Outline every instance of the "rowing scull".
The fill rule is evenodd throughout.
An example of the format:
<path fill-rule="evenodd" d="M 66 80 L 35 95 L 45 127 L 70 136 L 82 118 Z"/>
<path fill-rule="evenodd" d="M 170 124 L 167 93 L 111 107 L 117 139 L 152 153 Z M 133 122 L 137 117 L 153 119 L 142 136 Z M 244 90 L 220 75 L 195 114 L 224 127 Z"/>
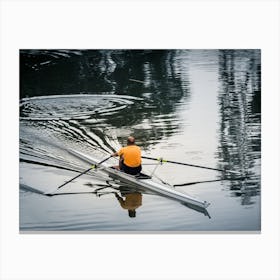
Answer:
<path fill-rule="evenodd" d="M 108 163 L 105 162 L 101 164 L 102 170 L 108 173 L 113 179 L 117 179 L 123 182 L 135 185 L 151 191 L 179 201 L 187 204 L 191 206 L 195 206 L 200 207 L 205 209 L 211 204 L 207 202 L 179 191 L 175 189 L 170 185 L 166 184 L 162 184 L 154 181 L 151 177 L 142 173 L 138 176 L 129 175 L 110 166 Z M 99 160 L 83 153 L 69 148 L 68 152 L 73 155 L 90 164 L 96 164 Z"/>

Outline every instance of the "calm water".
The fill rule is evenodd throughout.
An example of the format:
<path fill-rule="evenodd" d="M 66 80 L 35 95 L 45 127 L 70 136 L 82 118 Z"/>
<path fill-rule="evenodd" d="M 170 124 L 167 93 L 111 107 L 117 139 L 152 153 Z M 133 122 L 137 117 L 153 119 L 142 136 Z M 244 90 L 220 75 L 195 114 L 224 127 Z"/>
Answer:
<path fill-rule="evenodd" d="M 261 178 L 261 55 L 259 50 L 184 50 L 146 51 L 106 50 L 101 51 L 87 50 L 21 50 L 20 55 L 21 80 L 20 90 L 20 231 L 152 231 L 156 232 L 177 231 L 259 231 L 261 227 Z M 150 161 L 143 161 L 143 170 L 173 185 L 179 185 L 177 189 L 210 202 L 207 215 L 189 208 L 176 201 L 150 193 L 141 191 L 141 205 L 136 209 L 136 218 L 130 218 L 127 210 L 122 208 L 114 193 L 124 196 L 139 190 L 110 181 L 103 172 L 85 174 L 59 190 L 59 195 L 50 197 L 42 194 L 56 188 L 90 166 L 68 153 L 67 148 L 76 149 L 102 159 L 125 144 L 126 139 L 131 133 L 135 136 L 145 155 L 240 172 L 240 175 L 170 164 L 156 166 Z M 112 158 L 112 165 L 118 162 Z"/>

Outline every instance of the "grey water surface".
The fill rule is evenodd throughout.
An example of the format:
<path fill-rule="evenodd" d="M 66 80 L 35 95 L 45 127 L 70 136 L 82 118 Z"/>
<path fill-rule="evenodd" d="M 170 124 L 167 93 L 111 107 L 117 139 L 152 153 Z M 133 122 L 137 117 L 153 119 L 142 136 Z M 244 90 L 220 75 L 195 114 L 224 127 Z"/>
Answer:
<path fill-rule="evenodd" d="M 19 228 L 21 232 L 129 232 L 219 232 L 248 231 L 257 232 L 261 229 L 261 50 L 20 50 L 20 149 Z M 175 185 L 176 189 L 211 203 L 206 212 L 196 211 L 177 201 L 112 180 L 102 170 L 84 175 L 56 191 L 57 187 L 90 167 L 87 163 L 67 152 L 68 149 L 74 149 L 101 160 L 124 145 L 128 135 L 134 135 L 143 155 L 236 172 L 230 173 L 186 166 L 143 160 L 143 171 L 148 174 L 154 173 L 156 179 Z M 141 200 L 136 211 L 136 217 L 129 217 L 127 209 L 122 208 L 114 193 L 124 198 L 129 193 L 141 193 Z M 54 191 L 56 195 L 47 197 L 44 193 Z M 117 159 L 109 159 L 112 165 L 118 164 Z"/>

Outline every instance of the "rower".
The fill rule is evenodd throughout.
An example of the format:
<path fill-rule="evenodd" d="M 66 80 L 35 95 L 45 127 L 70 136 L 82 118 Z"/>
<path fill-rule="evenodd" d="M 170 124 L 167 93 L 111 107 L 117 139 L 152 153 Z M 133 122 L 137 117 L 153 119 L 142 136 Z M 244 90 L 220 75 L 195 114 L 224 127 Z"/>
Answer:
<path fill-rule="evenodd" d="M 119 165 L 119 169 L 123 171 L 128 174 L 135 175 L 140 173 L 142 169 L 141 162 L 141 152 L 140 147 L 135 144 L 135 139 L 132 135 L 127 138 L 127 146 L 123 147 L 117 152 L 113 153 L 112 156 L 119 156 L 120 158 Z"/>

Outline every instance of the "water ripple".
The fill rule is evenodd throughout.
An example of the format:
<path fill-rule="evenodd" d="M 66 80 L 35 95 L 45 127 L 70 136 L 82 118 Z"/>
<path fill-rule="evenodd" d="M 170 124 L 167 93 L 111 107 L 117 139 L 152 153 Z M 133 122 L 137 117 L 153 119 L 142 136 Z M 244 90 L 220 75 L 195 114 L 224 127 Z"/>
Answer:
<path fill-rule="evenodd" d="M 126 108 L 127 106 L 132 105 L 137 101 L 143 100 L 141 98 L 126 96 L 106 94 L 99 95 L 97 94 L 79 94 L 77 95 L 67 95 L 35 97 L 22 99 L 20 105 L 20 119 L 23 120 L 41 121 L 58 120 L 85 119 L 91 118 L 95 115 L 110 115 Z"/>

